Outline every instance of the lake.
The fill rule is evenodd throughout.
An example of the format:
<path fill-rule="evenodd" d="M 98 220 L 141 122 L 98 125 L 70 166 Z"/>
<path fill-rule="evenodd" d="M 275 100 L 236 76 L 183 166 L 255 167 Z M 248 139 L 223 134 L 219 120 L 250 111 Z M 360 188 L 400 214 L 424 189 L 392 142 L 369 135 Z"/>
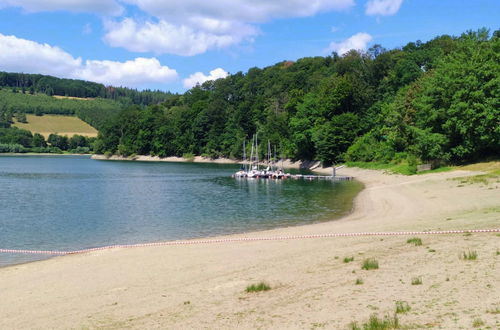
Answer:
<path fill-rule="evenodd" d="M 52 250 L 72 250 L 118 244 L 130 244 L 205 237 L 312 223 L 338 218 L 351 212 L 353 198 L 362 188 L 362 184 L 355 181 L 333 182 L 329 181 L 281 180 L 238 180 L 230 177 L 238 169 L 237 165 L 186 163 L 101 161 L 92 160 L 87 156 L 0 156 L 0 248 L 7 249 Z M 0 254 L 0 266 L 25 262 L 48 257 L 17 254 Z"/>

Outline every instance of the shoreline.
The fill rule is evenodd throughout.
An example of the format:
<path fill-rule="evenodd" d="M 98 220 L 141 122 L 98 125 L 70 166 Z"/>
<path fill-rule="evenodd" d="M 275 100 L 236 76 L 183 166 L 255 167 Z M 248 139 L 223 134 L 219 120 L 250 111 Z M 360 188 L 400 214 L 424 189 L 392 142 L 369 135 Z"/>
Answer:
<path fill-rule="evenodd" d="M 272 327 L 304 328 L 319 323 L 331 328 L 345 328 L 350 321 L 362 321 L 375 312 L 381 317 L 393 311 L 395 300 L 407 300 L 415 313 L 399 316 L 402 324 L 431 324 L 446 328 L 470 327 L 473 318 L 477 316 L 493 327 L 499 316 L 485 312 L 499 303 L 486 284 L 494 282 L 498 257 L 494 258 L 495 234 L 423 236 L 424 247 L 412 247 L 405 243 L 407 237 L 370 237 L 280 241 L 240 242 L 229 244 L 192 245 L 111 249 L 0 268 L 0 289 L 5 293 L 5 309 L 0 311 L 0 327 L 70 327 L 76 324 L 91 328 L 107 327 L 114 328 L 188 327 L 231 328 L 236 324 L 244 328 Z M 415 176 L 388 175 L 377 171 L 352 168 L 344 168 L 338 173 L 355 177 L 366 186 L 355 198 L 353 213 L 335 221 L 218 237 L 213 238 L 235 238 L 357 232 L 488 228 L 499 224 L 498 186 L 462 185 L 458 179 L 480 173 L 461 170 Z M 261 280 L 269 282 L 273 288 L 269 293 L 261 293 L 255 296 L 243 293 L 245 286 Z M 365 257 L 375 257 L 381 262 L 381 269 L 376 271 L 361 271 L 359 262 Z M 458 254 L 467 249 L 478 250 L 478 261 L 470 263 L 459 260 Z M 407 283 L 410 276 L 423 276 L 424 285 L 412 286 Z M 342 257 L 355 256 L 355 263 L 342 263 Z M 355 286 L 354 282 L 360 275 L 365 285 Z M 45 316 L 58 310 L 58 316 L 55 320 Z M 466 309 L 473 311 L 469 314 L 459 313 Z M 30 309 L 34 304 L 40 308 Z M 375 311 L 370 306 L 378 306 Z"/>
<path fill-rule="evenodd" d="M 108 157 L 104 155 L 97 154 L 93 154 L 90 159 L 109 161 L 126 161 L 149 162 L 158 162 L 191 163 L 223 164 L 244 164 L 244 161 L 226 158 L 218 158 L 214 159 L 209 157 L 197 156 L 191 159 L 185 159 L 187 158 L 173 156 L 167 157 L 163 157 L 143 155 L 139 155 L 131 157 L 126 157 L 115 155 Z M 308 169 L 313 170 L 320 167 L 320 161 L 294 161 L 290 159 L 285 159 L 283 162 L 283 167 L 293 169 Z"/>

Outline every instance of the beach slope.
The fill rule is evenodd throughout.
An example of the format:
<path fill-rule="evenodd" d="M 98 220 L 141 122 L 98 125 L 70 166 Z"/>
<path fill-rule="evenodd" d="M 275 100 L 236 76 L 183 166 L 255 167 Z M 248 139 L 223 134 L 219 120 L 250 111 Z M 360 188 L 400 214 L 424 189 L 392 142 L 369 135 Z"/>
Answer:
<path fill-rule="evenodd" d="M 481 323 L 492 328 L 500 327 L 500 291 L 499 262 L 500 236 L 495 233 L 416 235 L 423 243 L 418 246 L 406 242 L 411 236 L 383 236 L 318 238 L 117 249 L 68 256 L 0 269 L 0 329 L 95 328 L 115 329 L 196 328 L 229 329 L 237 328 L 347 328 L 354 321 L 361 325 L 374 313 L 380 318 L 394 316 L 397 300 L 407 303 L 410 310 L 396 315 L 403 326 L 453 329 L 468 328 Z M 356 199 L 354 211 L 343 219 L 325 223 L 237 235 L 230 237 L 270 237 L 311 234 L 500 228 L 500 213 L 499 182 L 468 179 L 481 173 L 468 171 L 457 171 L 411 176 L 389 175 L 378 171 L 344 168 L 338 174 L 354 176 L 365 184 L 365 188 Z M 272 290 L 256 293 L 245 293 L 246 286 L 266 281 Z M 379 270 L 362 270 L 362 264 L 367 257 L 378 260 Z M 477 253 L 477 260 L 464 260 L 463 255 L 471 252 Z M 344 258 L 354 258 L 349 262 L 344 262 Z"/>

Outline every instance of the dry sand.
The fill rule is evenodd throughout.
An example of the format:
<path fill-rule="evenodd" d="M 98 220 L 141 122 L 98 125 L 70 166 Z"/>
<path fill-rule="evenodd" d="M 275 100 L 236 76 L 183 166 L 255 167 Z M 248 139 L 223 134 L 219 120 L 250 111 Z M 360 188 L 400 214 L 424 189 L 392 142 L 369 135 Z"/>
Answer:
<path fill-rule="evenodd" d="M 429 327 L 446 329 L 473 328 L 473 323 L 496 329 L 500 327 L 500 273 L 498 268 L 500 243 L 499 234 L 420 235 L 423 246 L 408 245 L 406 236 L 308 239 L 108 250 L 80 255 L 74 255 L 0 269 L 0 329 L 101 328 L 111 329 L 132 328 L 136 329 L 199 328 L 221 329 L 246 328 L 314 328 L 345 329 L 353 321 L 363 324 L 373 312 L 380 317 L 394 314 L 396 301 L 406 301 L 412 309 L 405 314 L 398 314 L 400 324 L 410 327 Z M 357 197 L 352 215 L 337 221 L 233 236 L 248 237 L 347 232 L 500 228 L 500 204 L 499 183 L 481 184 L 462 183 L 454 178 L 478 174 L 473 172 L 457 171 L 408 177 L 367 170 L 347 168 L 338 172 L 343 175 L 354 175 L 367 186 Z M 265 292 L 245 293 L 245 287 L 261 281 L 267 281 L 273 289 Z M 361 270 L 361 262 L 368 257 L 377 259 L 380 265 L 378 270 Z M 477 261 L 460 260 L 460 254 L 469 250 L 478 252 Z M 422 285 L 411 285 L 413 277 L 422 277 Z M 354 262 L 344 263 L 342 258 L 353 256 Z M 364 285 L 354 285 L 357 278 L 363 279 Z"/>

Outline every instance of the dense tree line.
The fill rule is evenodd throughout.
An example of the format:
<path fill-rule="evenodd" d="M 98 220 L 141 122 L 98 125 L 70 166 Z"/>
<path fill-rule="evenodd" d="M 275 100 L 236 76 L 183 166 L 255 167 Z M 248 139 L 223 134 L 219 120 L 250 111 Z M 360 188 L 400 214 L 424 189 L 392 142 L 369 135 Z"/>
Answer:
<path fill-rule="evenodd" d="M 131 104 L 143 105 L 158 104 L 170 98 L 172 94 L 168 92 L 147 90 L 139 91 L 135 89 L 120 87 L 105 86 L 102 84 L 86 81 L 70 79 L 62 79 L 47 75 L 0 72 L 0 87 L 6 88 L 7 87 L 16 92 L 31 94 L 42 93 L 50 96 L 54 95 L 85 98 L 103 98 L 116 100 L 128 105 Z"/>
<path fill-rule="evenodd" d="M 325 57 L 304 58 L 294 62 L 286 61 L 263 69 L 252 68 L 246 74 L 238 73 L 194 87 L 183 95 L 175 95 L 161 104 L 146 108 L 130 107 L 102 128 L 95 146 L 97 152 L 119 153 L 123 155 L 144 154 L 164 156 L 190 154 L 233 157 L 241 157 L 243 140 L 258 132 L 260 140 L 277 146 L 281 156 L 297 159 L 318 159 L 326 164 L 343 161 L 424 162 L 456 162 L 467 161 L 498 154 L 500 137 L 500 34 L 497 30 L 491 37 L 486 29 L 475 32 L 467 32 L 458 37 L 443 35 L 425 43 L 419 41 L 410 43 L 400 49 L 387 50 L 377 44 L 365 52 L 351 51 L 341 57 L 335 54 Z"/>

